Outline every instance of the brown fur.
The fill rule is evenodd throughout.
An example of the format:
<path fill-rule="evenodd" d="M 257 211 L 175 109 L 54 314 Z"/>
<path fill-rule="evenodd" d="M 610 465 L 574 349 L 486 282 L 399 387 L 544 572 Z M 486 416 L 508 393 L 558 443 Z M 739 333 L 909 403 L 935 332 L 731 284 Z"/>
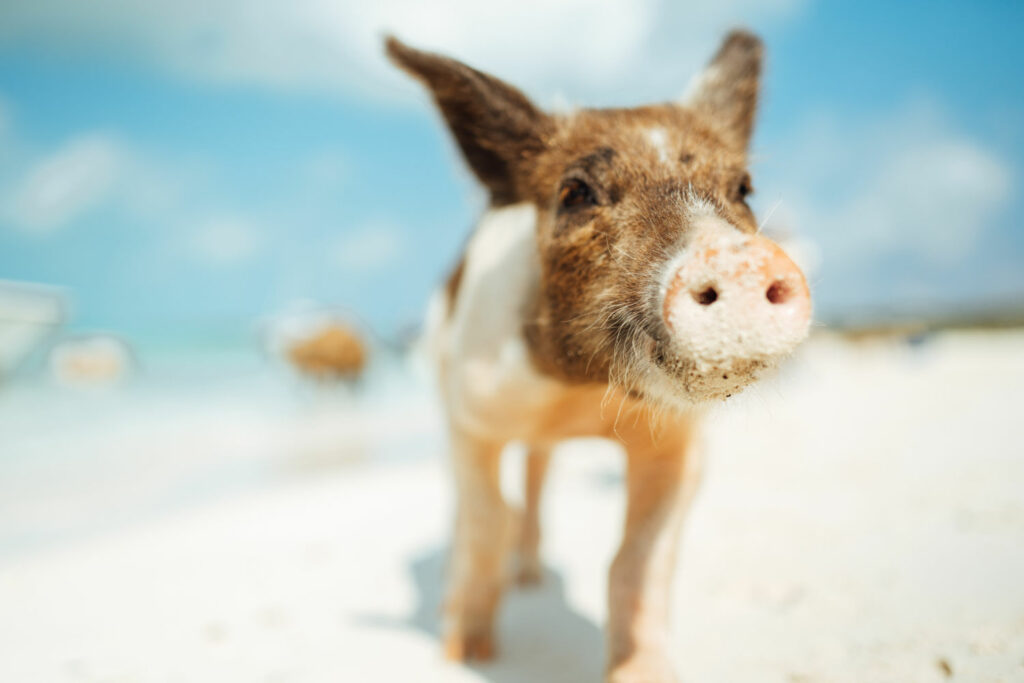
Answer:
<path fill-rule="evenodd" d="M 395 62 L 427 85 L 472 170 L 490 192 L 492 206 L 527 203 L 537 208 L 536 244 L 541 276 L 527 310 L 522 333 L 532 365 L 547 379 L 541 396 L 488 396 L 469 422 L 449 409 L 458 499 L 456 529 L 445 614 L 445 652 L 454 659 L 488 658 L 494 654 L 493 621 L 501 597 L 506 550 L 516 529 L 502 501 L 498 479 L 500 450 L 508 440 L 521 439 L 529 445 L 526 507 L 519 530 L 520 578 L 527 583 L 539 578 L 539 500 L 551 447 L 560 440 L 577 436 L 604 436 L 622 443 L 628 459 L 628 502 L 625 535 L 609 576 L 608 678 L 618 683 L 674 680 L 665 647 L 668 597 L 678 531 L 697 484 L 697 460 L 691 445 L 699 414 L 691 410 L 660 421 L 643 379 L 630 373 L 639 357 L 684 382 L 687 359 L 674 358 L 661 310 L 666 264 L 692 238 L 694 203 L 707 203 L 724 220 L 746 233 L 757 232 L 754 217 L 745 200 L 751 189 L 746 154 L 754 120 L 761 58 L 761 41 L 749 34 L 736 31 L 727 37 L 689 105 L 665 104 L 629 109 L 585 110 L 563 115 L 544 114 L 517 89 L 453 60 L 410 48 L 391 38 L 386 51 Z M 466 261 L 461 260 L 445 284 L 450 312 L 461 297 Z M 441 359 L 442 374 L 463 359 L 454 355 Z"/>
<path fill-rule="evenodd" d="M 453 309 L 458 294 L 465 268 L 465 257 L 460 257 L 445 282 L 445 296 L 447 307 L 449 314 Z"/>
<path fill-rule="evenodd" d="M 409 48 L 393 38 L 389 38 L 386 45 L 389 55 L 400 65 L 428 85 L 465 158 L 477 176 L 490 191 L 493 205 L 502 205 L 517 202 L 523 193 L 519 185 L 521 163 L 542 149 L 551 122 L 520 91 L 490 76 L 451 59 Z"/>

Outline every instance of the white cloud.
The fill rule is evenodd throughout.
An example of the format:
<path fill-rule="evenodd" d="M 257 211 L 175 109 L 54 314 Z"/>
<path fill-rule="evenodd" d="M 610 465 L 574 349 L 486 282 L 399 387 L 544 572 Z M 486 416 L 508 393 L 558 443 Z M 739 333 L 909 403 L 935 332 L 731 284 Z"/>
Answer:
<path fill-rule="evenodd" d="M 32 233 L 43 234 L 71 227 L 90 212 L 103 207 L 114 207 L 144 222 L 161 219 L 172 205 L 179 203 L 185 176 L 195 175 L 195 168 L 170 168 L 152 161 L 117 136 L 101 131 L 91 131 L 78 134 L 53 149 L 41 151 L 32 148 L 14 134 L 12 126 L 3 146 L 12 151 L 11 159 L 2 158 L 3 173 L 0 179 L 0 218 L 16 228 Z"/>
<path fill-rule="evenodd" d="M 391 265 L 400 257 L 404 248 L 405 240 L 399 228 L 387 223 L 372 223 L 348 234 L 342 236 L 331 251 L 333 262 L 344 270 L 362 272 L 378 269 Z"/>
<path fill-rule="evenodd" d="M 910 263 L 942 267 L 971 254 L 988 235 L 996 217 L 1012 200 L 1013 172 L 1008 162 L 996 151 L 956 129 L 936 104 L 925 102 L 913 102 L 867 124 L 854 124 L 837 116 L 819 116 L 802 127 L 798 137 L 768 155 L 780 159 L 776 166 L 786 165 L 764 193 L 768 203 L 781 196 L 784 208 L 774 214 L 771 224 L 787 223 L 821 243 L 826 269 L 838 266 L 853 271 L 885 256 L 901 255 Z"/>
<path fill-rule="evenodd" d="M 115 140 L 102 134 L 90 134 L 73 139 L 55 151 L 33 163 L 20 182 L 15 185 L 4 201 L 4 212 L 15 226 L 30 231 L 47 232 L 61 228 L 110 197 L 115 186 L 124 175 L 128 162 L 127 154 Z"/>
<path fill-rule="evenodd" d="M 220 0 L 149 3 L 136 0 L 96 0 L 87 4 L 64 0 L 36 0 L 30 3 L 6 3 L 0 11 L 0 39 L 47 39 L 54 47 L 128 51 L 185 76 L 206 80 L 323 88 L 349 87 L 380 95 L 399 81 L 382 57 L 381 34 L 390 31 L 417 45 L 442 50 L 496 72 L 549 99 L 558 87 L 574 97 L 601 95 L 666 97 L 682 89 L 694 66 L 707 57 L 721 31 L 736 23 L 747 24 L 790 15 L 804 0 L 703 0 L 686 4 L 655 0 L 610 0 L 597 6 L 585 0 L 522 0 L 491 4 L 470 0 L 339 2 L 332 0 L 298 0 L 288 3 L 235 0 Z"/>
<path fill-rule="evenodd" d="M 203 220 L 192 233 L 190 244 L 194 255 L 206 263 L 219 266 L 232 266 L 247 262 L 259 254 L 265 244 L 265 234 L 254 222 L 240 216 L 220 215 Z"/>
<path fill-rule="evenodd" d="M 971 250 L 990 225 L 992 218 L 1010 197 L 1011 176 L 1008 166 L 992 151 L 969 139 L 953 135 L 911 145 L 896 151 L 888 158 L 866 194 L 847 207 L 841 230 L 857 236 L 848 243 L 868 253 L 881 249 L 912 250 L 938 262 L 949 262 Z"/>

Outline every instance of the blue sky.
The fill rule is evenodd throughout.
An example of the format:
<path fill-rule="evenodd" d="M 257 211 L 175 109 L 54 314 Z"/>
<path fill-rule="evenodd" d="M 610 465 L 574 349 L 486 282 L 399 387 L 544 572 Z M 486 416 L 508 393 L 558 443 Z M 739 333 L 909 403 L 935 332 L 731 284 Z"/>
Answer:
<path fill-rule="evenodd" d="M 74 329 L 114 331 L 139 340 L 217 334 L 245 336 L 259 318 L 303 298 L 354 311 L 385 336 L 417 321 L 431 290 L 449 267 L 483 202 L 419 87 L 393 72 L 379 54 L 380 33 L 391 29 L 412 43 L 442 49 L 521 86 L 542 105 L 635 104 L 678 97 L 726 28 L 743 23 L 764 35 L 769 52 L 760 122 L 753 149 L 756 207 L 773 231 L 797 236 L 812 260 L 818 314 L 827 320 L 874 311 L 929 311 L 1024 302 L 1024 237 L 1020 183 L 1024 144 L 1020 3 L 863 3 L 742 0 L 675 5 L 654 0 L 606 3 L 601 9 L 576 0 L 489 5 L 453 0 L 424 5 L 393 0 L 366 5 L 300 0 L 286 5 L 218 0 L 169 4 L 103 0 L 86 12 L 68 0 L 39 0 L 0 7 L 0 277 L 66 287 L 74 305 Z"/>

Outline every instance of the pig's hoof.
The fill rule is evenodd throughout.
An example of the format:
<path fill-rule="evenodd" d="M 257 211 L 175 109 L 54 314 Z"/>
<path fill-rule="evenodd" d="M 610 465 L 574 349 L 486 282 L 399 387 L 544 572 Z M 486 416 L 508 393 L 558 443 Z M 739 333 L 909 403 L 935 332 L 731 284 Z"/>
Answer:
<path fill-rule="evenodd" d="M 461 590 L 446 604 L 442 630 L 443 650 L 446 658 L 453 661 L 485 661 L 493 658 L 495 653 L 493 626 L 498 594 L 497 590 L 481 590 Z"/>
<path fill-rule="evenodd" d="M 652 654 L 638 654 L 615 666 L 609 673 L 607 679 L 608 683 L 677 683 L 678 679 L 670 662 L 665 656 Z"/>
<path fill-rule="evenodd" d="M 472 661 L 487 661 L 493 659 L 495 651 L 493 634 L 488 630 L 477 632 L 467 632 L 455 627 L 445 634 L 443 644 L 445 658 L 451 661 L 467 662 Z"/>

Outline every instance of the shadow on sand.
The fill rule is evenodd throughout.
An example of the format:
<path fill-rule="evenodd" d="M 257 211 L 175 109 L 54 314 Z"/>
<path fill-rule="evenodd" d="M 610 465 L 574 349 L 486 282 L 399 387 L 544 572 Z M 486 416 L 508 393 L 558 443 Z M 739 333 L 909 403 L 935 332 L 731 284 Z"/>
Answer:
<path fill-rule="evenodd" d="M 521 683 L 525 681 L 540 681 L 556 683 L 590 683 L 601 680 L 603 672 L 604 648 L 602 631 L 592 621 L 572 609 L 565 600 L 561 576 L 546 568 L 541 586 L 521 589 L 511 585 L 503 601 L 497 628 L 498 656 L 494 661 L 470 667 L 491 683 Z M 410 570 L 417 589 L 418 604 L 407 620 L 397 621 L 370 616 L 362 618 L 363 623 L 377 627 L 416 628 L 436 639 L 440 656 L 440 608 L 442 600 L 446 549 L 438 548 L 414 559 L 410 564 Z"/>

